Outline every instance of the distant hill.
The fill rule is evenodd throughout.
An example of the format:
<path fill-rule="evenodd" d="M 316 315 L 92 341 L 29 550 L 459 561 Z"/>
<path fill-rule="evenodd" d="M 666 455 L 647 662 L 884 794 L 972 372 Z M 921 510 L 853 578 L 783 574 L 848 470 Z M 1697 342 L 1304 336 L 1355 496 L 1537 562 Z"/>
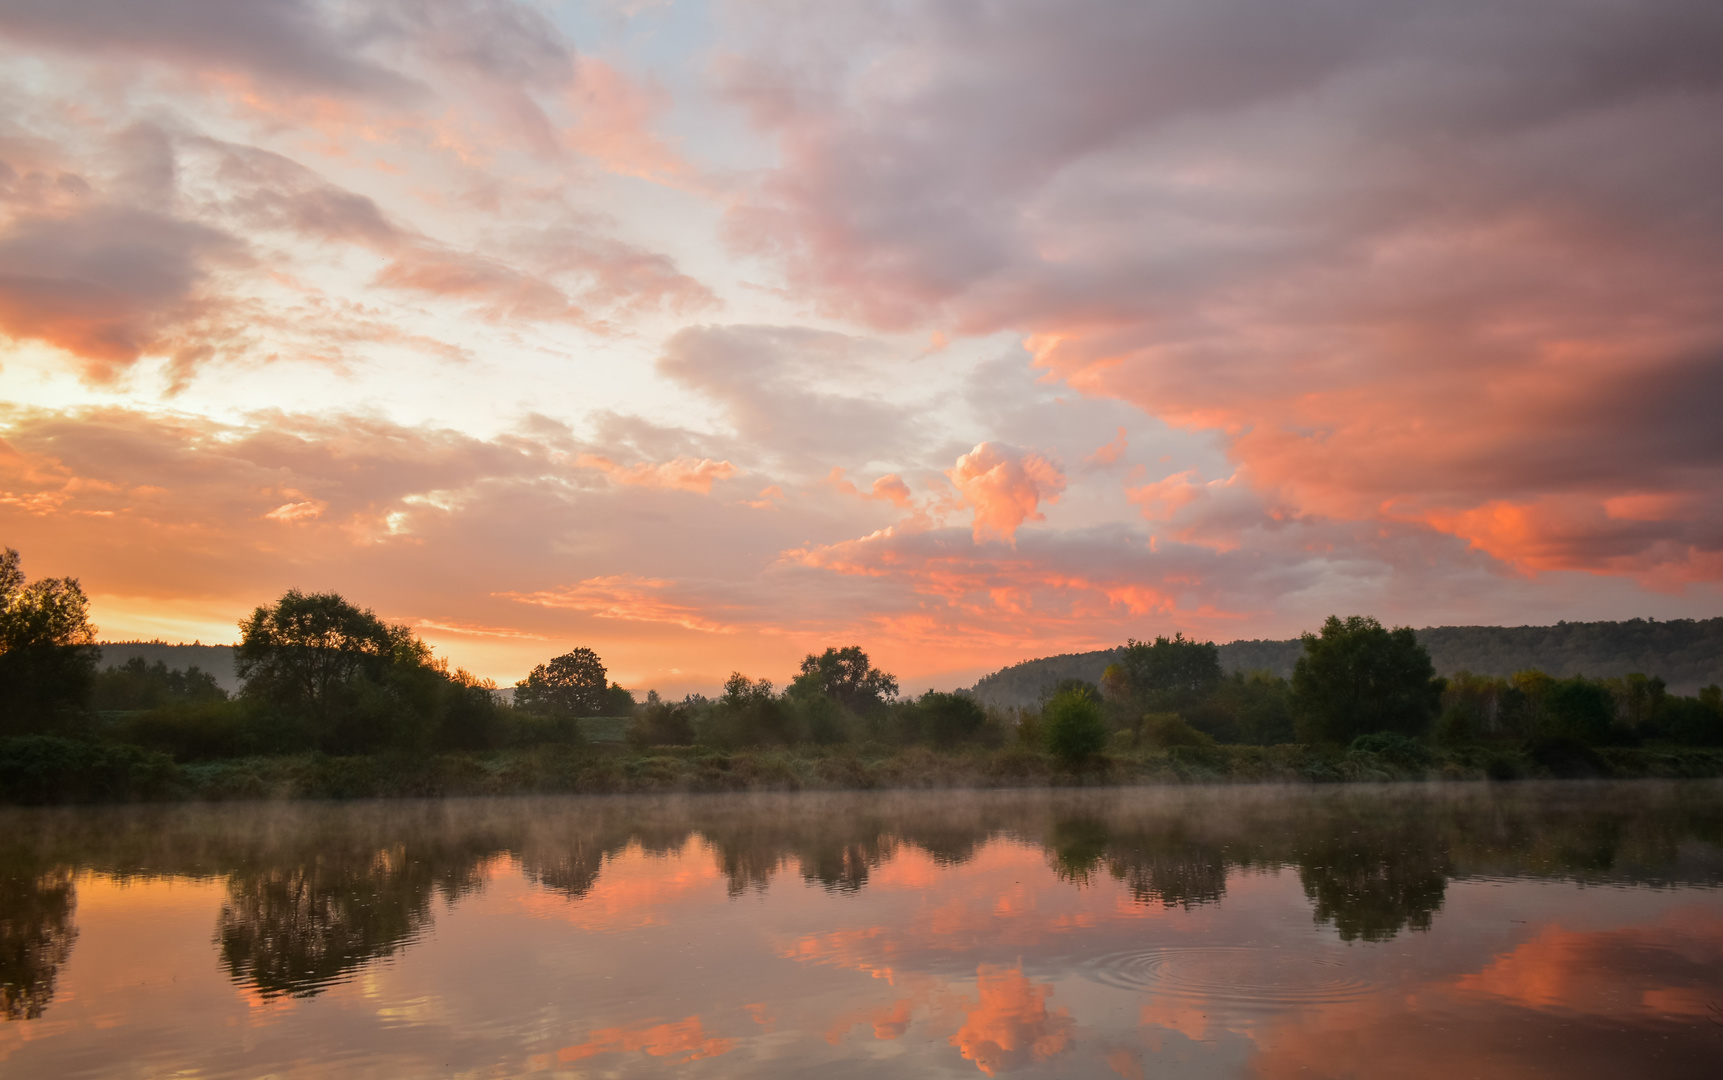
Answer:
<path fill-rule="evenodd" d="M 213 675 L 220 686 L 231 693 L 237 691 L 241 684 L 234 671 L 234 645 L 172 644 L 158 641 L 100 642 L 102 654 L 98 664 L 102 668 L 121 666 L 134 657 L 142 657 L 149 665 L 161 661 L 170 669 L 183 669 L 194 665 Z"/>
<path fill-rule="evenodd" d="M 1566 622 L 1544 627 L 1439 627 L 1417 630 L 1439 674 L 1450 675 L 1462 670 L 1485 675 L 1507 675 L 1529 667 L 1560 677 L 1580 674 L 1601 677 L 1637 672 L 1663 677 L 1673 693 L 1692 695 L 1700 686 L 1723 682 L 1723 617 L 1706 620 L 1595 622 Z M 1117 658 L 1120 648 L 1023 661 L 980 679 L 971 692 L 983 704 L 1001 707 L 1034 706 L 1046 690 L 1067 677 L 1097 682 L 1106 666 Z M 1218 646 L 1223 669 L 1230 671 L 1267 670 L 1287 678 L 1303 648 L 1299 639 L 1285 640 L 1242 640 Z"/>

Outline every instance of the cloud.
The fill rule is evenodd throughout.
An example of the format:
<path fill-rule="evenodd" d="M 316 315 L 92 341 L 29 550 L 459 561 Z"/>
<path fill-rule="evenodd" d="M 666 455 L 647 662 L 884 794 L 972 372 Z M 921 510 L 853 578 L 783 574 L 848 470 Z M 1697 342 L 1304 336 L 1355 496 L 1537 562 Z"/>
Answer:
<path fill-rule="evenodd" d="M 170 354 L 199 347 L 187 337 L 190 326 L 220 313 L 220 304 L 205 291 L 212 268 L 247 262 L 246 246 L 234 237 L 206 226 L 128 207 L 97 205 L 61 216 L 21 216 L 0 227 L 0 330 L 15 338 L 41 340 L 79 356 L 91 378 L 107 379 L 148 350 Z"/>
<path fill-rule="evenodd" d="M 585 454 L 576 459 L 576 465 L 601 470 L 613 481 L 620 484 L 708 493 L 715 481 L 730 478 L 740 471 L 728 461 L 714 461 L 709 458 L 696 459 L 680 457 L 661 463 L 644 462 L 629 466 L 622 466 L 601 455 Z"/>
<path fill-rule="evenodd" d="M 240 71 L 310 89 L 349 93 L 404 93 L 411 84 L 361 55 L 363 43 L 377 28 L 361 19 L 344 28 L 327 21 L 328 8 L 301 0 L 234 2 L 227 0 L 184 0 L 147 9 L 123 0 L 71 0 L 49 4 L 25 0 L 0 0 L 0 29 L 16 39 L 70 51 L 138 55 L 177 64 L 208 65 Z"/>
<path fill-rule="evenodd" d="M 1574 569 L 1665 583 L 1717 579 L 1723 532 L 1711 514 L 1643 512 L 1631 529 L 1606 512 L 1611 499 L 1687 507 L 1723 483 L 1714 431 L 1723 359 L 1723 323 L 1710 300 L 1723 285 L 1723 218 L 1710 194 L 1723 174 L 1723 137 L 1711 119 L 1723 97 L 1723 76 L 1701 59 L 1723 45 L 1723 15 L 1685 0 L 1565 12 L 1557 34 L 1543 3 L 1512 11 L 1339 0 L 1292 9 L 1266 2 L 1024 5 L 1003 13 L 961 0 L 894 8 L 737 22 L 740 42 L 721 66 L 727 88 L 781 155 L 731 208 L 728 235 L 738 250 L 776 259 L 796 289 L 867 325 L 1025 333 L 1040 366 L 1087 393 L 1120 398 L 1176 425 L 1214 433 L 1266 501 L 1360 521 L 1414 520 L 1460 537 L 1523 571 Z"/>
<path fill-rule="evenodd" d="M 615 1027 L 593 1031 L 586 1042 L 557 1050 L 558 1062 L 572 1062 L 603 1054 L 643 1052 L 652 1057 L 675 1057 L 675 1063 L 682 1064 L 727 1053 L 735 1047 L 734 1039 L 713 1036 L 705 1030 L 699 1016 L 695 1015 L 676 1022 L 654 1024 L 635 1028 Z"/>
<path fill-rule="evenodd" d="M 718 402 L 738 436 L 796 471 L 819 473 L 831 460 L 888 453 L 906 438 L 906 411 L 876 397 L 823 388 L 847 376 L 856 377 L 875 346 L 860 338 L 800 327 L 766 326 L 698 326 L 679 331 L 668 340 L 657 363 L 658 372 Z"/>
<path fill-rule="evenodd" d="M 1037 454 L 1024 452 L 1002 444 L 983 442 L 961 457 L 946 474 L 974 512 L 973 532 L 977 544 L 987 539 L 998 539 L 1014 545 L 1016 531 L 1026 521 L 1043 521 L 1046 517 L 1037 509 L 1042 502 L 1056 502 L 1065 485 L 1065 479 L 1058 466 Z"/>
<path fill-rule="evenodd" d="M 1018 969 L 998 969 L 983 965 L 977 970 L 977 1000 L 968 1007 L 962 1027 L 950 1037 L 950 1043 L 988 1076 L 1057 1057 L 1071 1045 L 1076 1023 L 1063 1007 L 1050 1012 L 1045 1001 L 1054 993 L 1051 985 L 1033 983 Z"/>
<path fill-rule="evenodd" d="M 624 575 L 609 575 L 586 579 L 573 586 L 524 594 L 516 593 L 499 594 L 522 603 L 587 612 L 601 618 L 634 622 L 668 624 L 708 633 L 734 633 L 737 627 L 713 620 L 714 607 L 711 603 L 679 602 L 666 594 L 676 586 L 672 581 Z"/>

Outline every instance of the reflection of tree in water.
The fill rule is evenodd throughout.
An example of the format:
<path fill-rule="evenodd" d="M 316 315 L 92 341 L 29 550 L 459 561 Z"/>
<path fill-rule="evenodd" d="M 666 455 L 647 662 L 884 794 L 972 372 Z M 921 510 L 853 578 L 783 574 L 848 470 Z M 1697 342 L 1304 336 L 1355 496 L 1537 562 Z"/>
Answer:
<path fill-rule="evenodd" d="M 1333 833 L 1333 837 L 1299 853 L 1300 877 L 1318 923 L 1332 923 L 1343 941 L 1387 942 L 1403 929 L 1430 930 L 1433 914 L 1441 909 L 1452 865 L 1446 848 L 1428 821 L 1405 821 Z"/>
<path fill-rule="evenodd" d="M 1114 878 L 1124 882 L 1139 903 L 1158 903 L 1167 908 L 1180 907 L 1188 910 L 1194 906 L 1218 902 L 1225 893 L 1228 865 L 1223 851 L 1207 846 L 1176 844 L 1147 848 L 1119 845 L 1109 852 L 1109 870 Z"/>
<path fill-rule="evenodd" d="M 266 997 L 284 994 L 307 997 L 371 961 L 389 956 L 416 939 L 430 925 L 430 901 L 439 891 L 450 901 L 479 884 L 478 858 L 445 862 L 398 845 L 365 853 L 329 853 L 301 862 L 232 873 L 215 932 L 221 959 L 235 980 L 250 984 Z"/>
<path fill-rule="evenodd" d="M 1055 820 L 1046 843 L 1048 863 L 1060 879 L 1084 885 L 1089 883 L 1107 851 L 1111 833 L 1106 822 L 1097 817 L 1083 816 Z"/>
<path fill-rule="evenodd" d="M 55 994 L 58 971 L 67 963 L 78 932 L 72 916 L 77 902 L 70 868 L 59 868 L 36 876 L 0 878 L 0 1016 L 9 1021 L 39 1018 Z"/>

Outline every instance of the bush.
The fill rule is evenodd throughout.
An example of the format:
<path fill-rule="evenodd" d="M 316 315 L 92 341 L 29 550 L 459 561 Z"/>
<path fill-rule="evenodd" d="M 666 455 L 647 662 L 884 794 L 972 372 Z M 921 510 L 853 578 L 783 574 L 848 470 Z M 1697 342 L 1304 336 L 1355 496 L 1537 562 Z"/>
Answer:
<path fill-rule="evenodd" d="M 1178 713 L 1152 713 L 1145 716 L 1142 723 L 1142 741 L 1148 746 L 1158 749 L 1168 750 L 1178 747 L 1212 748 L 1217 744 L 1211 736 L 1192 727 Z"/>
<path fill-rule="evenodd" d="M 1395 732 L 1378 732 L 1357 737 L 1349 747 L 1349 752 L 1372 754 L 1395 766 L 1407 771 L 1419 771 L 1429 768 L 1433 761 L 1433 756 L 1429 748 L 1421 742 Z"/>
<path fill-rule="evenodd" d="M 96 743 L 51 736 L 38 735 L 0 739 L 0 801 L 34 804 L 106 801 L 137 801 L 162 798 L 172 794 L 180 773 L 168 756 L 133 746 Z"/>
<path fill-rule="evenodd" d="M 1073 766 L 1082 763 L 1105 747 L 1108 737 L 1108 730 L 1101 704 L 1086 690 L 1072 690 L 1056 694 L 1043 710 L 1045 737 L 1048 750 L 1065 764 Z"/>

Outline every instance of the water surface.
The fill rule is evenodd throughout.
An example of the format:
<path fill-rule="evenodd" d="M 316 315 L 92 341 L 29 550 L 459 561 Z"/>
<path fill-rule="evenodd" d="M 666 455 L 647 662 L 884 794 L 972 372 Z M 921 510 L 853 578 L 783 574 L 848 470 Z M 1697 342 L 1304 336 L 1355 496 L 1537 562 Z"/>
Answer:
<path fill-rule="evenodd" d="M 680 1075 L 1419 1076 L 1720 1076 L 1723 1054 L 1723 785 L 1556 784 L 507 800 L 0 812 L 0 1074 L 7 1077 Z"/>

